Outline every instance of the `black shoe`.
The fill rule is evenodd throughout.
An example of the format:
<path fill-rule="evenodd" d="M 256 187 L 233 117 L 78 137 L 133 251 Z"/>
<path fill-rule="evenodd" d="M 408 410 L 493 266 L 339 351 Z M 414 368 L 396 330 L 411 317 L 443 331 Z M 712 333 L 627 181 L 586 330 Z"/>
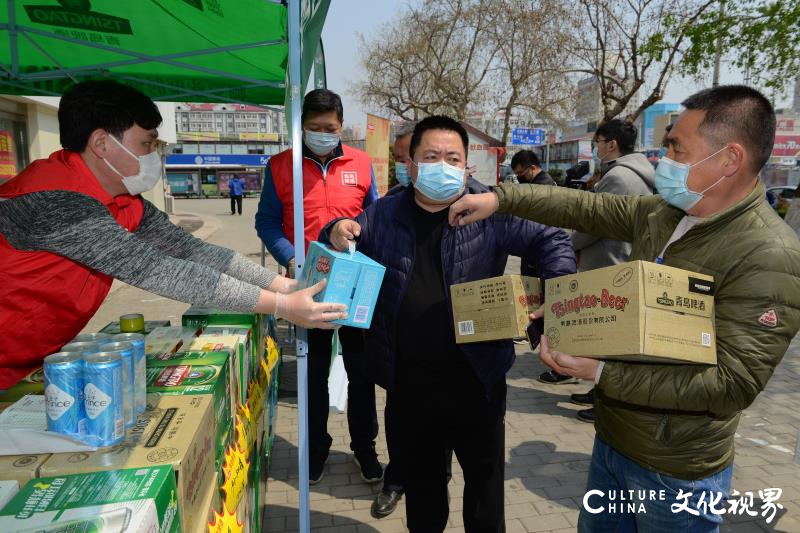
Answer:
<path fill-rule="evenodd" d="M 592 389 L 585 394 L 575 393 L 570 395 L 571 402 L 579 405 L 594 406 L 594 389 Z"/>
<path fill-rule="evenodd" d="M 383 469 L 377 458 L 377 455 L 373 449 L 368 452 L 354 453 L 353 457 L 355 464 L 359 467 L 361 476 L 364 481 L 371 484 L 381 482 L 384 474 Z"/>
<path fill-rule="evenodd" d="M 548 384 L 570 384 L 579 383 L 579 380 L 576 378 L 571 376 L 559 374 L 552 370 L 548 370 L 539 375 L 538 380 L 541 382 Z"/>
<path fill-rule="evenodd" d="M 324 478 L 324 470 L 328 457 L 328 451 L 323 455 L 311 456 L 309 462 L 309 485 L 316 485 Z"/>
<path fill-rule="evenodd" d="M 371 514 L 373 518 L 379 519 L 387 516 L 394 512 L 403 495 L 402 491 L 394 490 L 389 490 L 383 489 L 378 494 L 372 504 L 371 509 Z"/>
<path fill-rule="evenodd" d="M 581 410 L 577 412 L 577 418 L 582 421 L 589 423 L 595 423 L 595 411 L 593 407 L 589 409 Z"/>

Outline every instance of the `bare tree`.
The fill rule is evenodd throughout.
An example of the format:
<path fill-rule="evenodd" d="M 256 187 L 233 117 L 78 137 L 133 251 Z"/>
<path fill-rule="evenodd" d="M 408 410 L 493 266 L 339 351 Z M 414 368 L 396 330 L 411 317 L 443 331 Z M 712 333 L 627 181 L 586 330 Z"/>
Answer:
<path fill-rule="evenodd" d="M 570 56 L 570 44 L 577 26 L 577 22 L 572 11 L 564 3 L 557 0 L 541 0 L 535 3 L 528 0 L 499 0 L 494 3 L 494 22 L 491 33 L 494 47 L 498 50 L 497 57 L 498 69 L 494 76 L 495 93 L 492 99 L 505 114 L 502 137 L 503 144 L 507 143 L 510 130 L 510 121 L 513 110 L 519 111 L 549 122 L 561 123 L 572 108 L 575 95 L 573 84 L 563 70 Z"/>
<path fill-rule="evenodd" d="M 492 71 L 497 50 L 488 45 L 491 17 L 490 0 L 426 0 L 417 7 L 413 7 L 396 22 L 384 25 L 376 39 L 368 41 L 362 38 L 361 49 L 361 64 L 367 75 L 366 80 L 356 85 L 353 90 L 368 105 L 388 109 L 400 118 L 414 120 L 423 115 L 446 113 L 463 120 L 472 107 L 485 99 L 488 92 L 486 81 Z"/>
<path fill-rule="evenodd" d="M 625 119 L 632 122 L 644 110 L 662 98 L 666 87 L 677 68 L 682 53 L 688 44 L 687 33 L 706 11 L 711 9 L 716 0 L 580 0 L 585 27 L 583 36 L 574 48 L 575 68 L 569 71 L 595 77 L 598 81 L 602 106 L 601 123 L 624 114 Z M 641 97 L 638 106 L 626 113 L 626 109 L 637 94 Z"/>

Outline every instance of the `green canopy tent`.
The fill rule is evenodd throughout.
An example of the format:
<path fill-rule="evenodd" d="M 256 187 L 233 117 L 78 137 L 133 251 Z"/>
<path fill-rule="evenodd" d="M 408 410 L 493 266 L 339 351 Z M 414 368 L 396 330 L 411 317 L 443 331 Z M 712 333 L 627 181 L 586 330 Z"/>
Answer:
<path fill-rule="evenodd" d="M 324 83 L 324 62 L 319 39 L 331 0 L 136 0 L 7 0 L 5 9 L 0 8 L 0 94 L 59 96 L 73 83 L 88 79 L 111 78 L 135 87 L 159 101 L 230 102 L 264 106 L 284 105 L 291 122 L 292 146 L 301 146 L 300 107 L 312 65 L 317 61 L 316 84 Z M 300 499 L 300 531 L 309 531 L 306 346 L 304 331 L 298 331 L 298 399 Z M 295 242 L 304 243 L 301 160 L 301 150 L 293 150 Z M 296 268 L 302 268 L 304 252 L 302 245 L 296 252 Z"/>

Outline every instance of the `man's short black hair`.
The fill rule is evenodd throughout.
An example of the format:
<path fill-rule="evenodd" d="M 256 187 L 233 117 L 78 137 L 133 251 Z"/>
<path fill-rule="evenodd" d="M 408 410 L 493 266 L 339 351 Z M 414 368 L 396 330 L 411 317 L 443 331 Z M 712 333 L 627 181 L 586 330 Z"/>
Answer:
<path fill-rule="evenodd" d="M 82 152 L 86 149 L 91 133 L 97 129 L 102 129 L 120 139 L 125 131 L 136 125 L 146 130 L 156 129 L 162 122 L 162 117 L 155 103 L 147 96 L 138 90 L 111 80 L 92 80 L 76 84 L 63 95 L 59 106 L 58 115 L 61 146 L 69 151 Z"/>
<path fill-rule="evenodd" d="M 414 128 L 411 139 L 409 151 L 409 155 L 413 159 L 416 148 L 418 147 L 425 132 L 429 130 L 441 130 L 454 131 L 460 135 L 464 149 L 465 157 L 467 157 L 469 141 L 466 129 L 457 121 L 451 117 L 440 115 L 433 115 L 422 119 Z"/>
<path fill-rule="evenodd" d="M 521 150 L 513 156 L 510 163 L 512 170 L 518 166 L 526 169 L 532 166 L 541 167 L 540 161 L 537 155 L 532 150 Z"/>
<path fill-rule="evenodd" d="M 301 121 L 303 122 L 313 116 L 334 111 L 336 112 L 339 122 L 343 124 L 343 108 L 340 96 L 334 92 L 327 89 L 315 89 L 305 95 L 302 110 L 302 116 Z"/>
<path fill-rule="evenodd" d="M 706 111 L 705 116 L 698 129 L 714 148 L 722 148 L 727 142 L 738 142 L 744 147 L 753 161 L 752 170 L 757 174 L 770 158 L 773 149 L 776 125 L 776 119 L 773 107 L 765 96 L 753 88 L 741 85 L 724 85 L 703 90 L 687 98 L 681 103 L 686 109 Z"/>
<path fill-rule="evenodd" d="M 595 138 L 601 136 L 606 140 L 612 140 L 616 141 L 620 152 L 624 155 L 631 154 L 634 150 L 638 133 L 637 127 L 628 122 L 617 119 L 612 119 L 600 126 L 595 133 Z"/>

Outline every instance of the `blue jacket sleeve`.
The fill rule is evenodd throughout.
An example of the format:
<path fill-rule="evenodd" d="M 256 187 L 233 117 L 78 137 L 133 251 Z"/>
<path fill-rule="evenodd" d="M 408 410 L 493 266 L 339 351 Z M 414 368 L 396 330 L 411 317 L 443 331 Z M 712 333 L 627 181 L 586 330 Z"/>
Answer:
<path fill-rule="evenodd" d="M 494 215 L 495 228 L 498 236 L 498 244 L 503 252 L 538 263 L 540 276 L 543 280 L 576 272 L 576 261 L 570 238 L 564 230 L 548 226 L 510 215 Z"/>
<path fill-rule="evenodd" d="M 358 216 L 353 219 L 361 226 L 361 233 L 357 241 L 357 250 L 370 257 L 371 244 L 370 240 L 371 234 L 370 220 L 374 214 L 374 210 L 377 204 L 371 204 L 373 205 L 361 212 Z M 334 225 L 338 222 L 347 218 L 341 217 L 332 220 L 324 226 L 319 235 L 318 240 L 324 244 L 330 245 L 330 233 Z"/>
<path fill-rule="evenodd" d="M 365 208 L 371 204 L 379 199 L 379 196 L 374 173 L 372 166 L 370 166 L 370 172 L 371 180 L 370 187 L 363 201 L 362 208 Z"/>
<path fill-rule="evenodd" d="M 264 183 L 255 220 L 255 227 L 259 238 L 263 241 L 269 252 L 276 260 L 280 264 L 286 267 L 295 254 L 293 246 L 285 234 L 283 223 L 283 208 L 276 191 L 269 162 L 265 169 Z"/>

